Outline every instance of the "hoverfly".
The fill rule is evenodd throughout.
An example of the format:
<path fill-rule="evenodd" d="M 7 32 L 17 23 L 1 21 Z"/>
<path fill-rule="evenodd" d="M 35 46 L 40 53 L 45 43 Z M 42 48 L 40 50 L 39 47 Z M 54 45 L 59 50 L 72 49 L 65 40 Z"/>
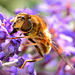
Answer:
<path fill-rule="evenodd" d="M 57 52 L 55 53 L 59 53 L 58 54 L 71 68 L 75 70 L 71 63 L 70 64 L 69 60 L 65 54 L 64 55 L 62 48 L 61 50 L 61 46 L 60 48 L 59 46 L 53 38 L 53 37 L 49 31 L 45 22 L 43 19 L 36 15 L 31 15 L 24 13 L 20 13 L 10 22 L 14 22 L 13 26 L 13 30 L 10 34 L 10 35 L 16 33 L 17 31 L 21 31 L 24 35 L 24 37 L 18 37 L 13 38 L 11 39 L 20 38 L 25 38 L 25 37 L 28 38 L 28 39 L 37 50 L 41 57 L 41 58 L 34 59 L 25 61 L 23 65 L 20 67 L 23 68 L 26 63 L 29 62 L 35 62 L 40 60 L 44 58 L 44 54 L 48 54 L 50 51 L 52 46 L 52 48 Z"/>

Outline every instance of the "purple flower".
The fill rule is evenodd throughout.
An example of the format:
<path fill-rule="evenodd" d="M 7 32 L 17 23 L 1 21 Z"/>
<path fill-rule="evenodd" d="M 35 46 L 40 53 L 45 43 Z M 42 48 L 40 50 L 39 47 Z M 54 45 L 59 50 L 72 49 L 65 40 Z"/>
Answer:
<path fill-rule="evenodd" d="M 64 69 L 62 68 L 59 73 L 59 75 L 64 75 Z"/>
<path fill-rule="evenodd" d="M 15 47 L 12 45 L 11 44 L 8 48 L 8 49 L 12 54 L 15 50 Z"/>
<path fill-rule="evenodd" d="M 27 67 L 27 71 L 29 74 L 33 74 L 34 70 L 34 68 L 32 66 L 28 65 Z"/>
<path fill-rule="evenodd" d="M 29 54 L 25 54 L 22 56 L 24 59 L 24 61 L 29 60 L 31 60 L 31 55 Z M 32 62 L 27 62 L 25 66 L 23 67 L 26 67 L 30 64 L 32 66 L 35 64 Z"/>
<path fill-rule="evenodd" d="M 6 37 L 6 32 L 4 31 L 0 31 L 0 39 L 5 39 Z"/>
<path fill-rule="evenodd" d="M 6 32 L 4 31 L 0 31 L 0 44 L 5 41 L 6 37 Z"/>
<path fill-rule="evenodd" d="M 45 58 L 45 62 L 48 62 L 51 58 L 50 54 L 48 54 L 44 56 Z"/>
<path fill-rule="evenodd" d="M 56 1 L 54 0 L 44 0 L 47 4 L 52 5 L 58 4 L 57 5 L 61 4 L 61 1 L 57 0 Z"/>
<path fill-rule="evenodd" d="M 37 10 L 41 12 L 41 11 L 44 12 L 49 12 L 49 6 L 46 4 L 42 3 L 37 6 Z"/>
<path fill-rule="evenodd" d="M 0 12 L 0 20 L 3 22 L 4 19 L 6 19 L 6 16 Z"/>
<path fill-rule="evenodd" d="M 17 61 L 18 67 L 21 67 L 23 65 L 24 61 L 24 59 L 23 58 L 19 58 L 18 63 Z"/>
<path fill-rule="evenodd" d="M 17 75 L 17 67 L 13 66 L 12 66 L 9 71 L 10 72 L 15 75 Z"/>
<path fill-rule="evenodd" d="M 2 65 L 2 63 L 0 59 L 0 68 Z"/>
<path fill-rule="evenodd" d="M 0 13 L 0 19 L 2 22 L 4 18 L 2 13 Z"/>
<path fill-rule="evenodd" d="M 22 9 L 17 9 L 15 10 L 15 14 L 22 13 L 32 14 L 36 14 L 36 12 L 33 12 L 36 10 L 32 11 L 32 9 L 26 8 Z"/>
<path fill-rule="evenodd" d="M 2 50 L 2 46 L 0 44 L 0 52 Z"/>
<path fill-rule="evenodd" d="M 0 61 L 4 56 L 4 52 L 0 52 Z"/>

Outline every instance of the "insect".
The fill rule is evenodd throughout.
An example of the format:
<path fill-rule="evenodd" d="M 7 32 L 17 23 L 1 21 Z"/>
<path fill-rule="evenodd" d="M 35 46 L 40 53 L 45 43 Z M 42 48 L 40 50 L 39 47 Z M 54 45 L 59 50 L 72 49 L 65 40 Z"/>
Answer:
<path fill-rule="evenodd" d="M 60 48 L 59 46 L 54 39 L 54 38 L 49 31 L 45 22 L 43 19 L 36 15 L 29 15 L 25 13 L 20 13 L 11 21 L 14 22 L 13 26 L 13 30 L 10 34 L 10 35 L 16 33 L 17 31 L 21 31 L 22 33 L 23 35 L 24 33 L 24 37 L 18 37 L 13 38 L 11 39 L 20 38 L 25 38 L 25 37 L 28 38 L 28 39 L 37 50 L 41 57 L 41 58 L 34 59 L 25 61 L 23 65 L 20 67 L 23 68 L 26 63 L 29 62 L 35 62 L 40 60 L 44 58 L 44 54 L 48 54 L 50 52 L 51 48 L 52 47 L 57 54 L 58 52 L 58 54 L 71 68 L 75 70 L 71 63 L 70 64 L 69 60 L 65 54 L 64 55 L 62 48 L 61 50 L 61 46 Z"/>

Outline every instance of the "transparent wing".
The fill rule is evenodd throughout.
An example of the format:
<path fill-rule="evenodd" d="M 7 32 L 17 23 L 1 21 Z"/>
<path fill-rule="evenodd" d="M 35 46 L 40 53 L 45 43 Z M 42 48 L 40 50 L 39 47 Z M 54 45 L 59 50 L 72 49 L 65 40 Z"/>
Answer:
<path fill-rule="evenodd" d="M 52 35 L 52 43 L 50 43 L 50 44 L 54 51 L 56 51 L 57 54 L 58 52 L 58 55 L 70 66 L 74 71 L 75 69 L 71 63 L 70 62 L 68 58 L 63 51 L 63 50 L 57 43 L 54 37 Z"/>
<path fill-rule="evenodd" d="M 39 14 L 36 14 L 36 16 L 40 17 L 45 23 L 48 27 L 49 26 L 48 22 L 46 18 L 46 17 L 43 16 Z"/>

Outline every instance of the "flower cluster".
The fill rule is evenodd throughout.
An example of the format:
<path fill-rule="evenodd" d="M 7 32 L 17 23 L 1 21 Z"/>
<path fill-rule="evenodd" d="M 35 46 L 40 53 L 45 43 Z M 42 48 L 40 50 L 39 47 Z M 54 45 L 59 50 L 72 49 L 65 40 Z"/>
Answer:
<path fill-rule="evenodd" d="M 48 27 L 50 32 L 55 38 L 59 45 L 60 46 L 62 47 L 65 53 L 68 57 L 72 56 L 72 58 L 70 58 L 70 60 L 74 66 L 75 64 L 75 60 L 74 62 L 75 58 L 74 56 L 75 54 L 75 30 L 74 26 L 75 22 L 74 23 L 75 18 L 75 14 L 74 16 L 75 10 L 72 5 L 73 3 L 74 5 L 75 1 L 69 0 L 63 1 L 65 0 L 43 0 L 44 2 L 45 3 L 41 3 L 37 6 L 36 6 L 35 11 L 33 7 L 33 9 L 28 9 L 30 8 L 26 9 L 27 8 L 21 9 L 16 9 L 14 13 L 17 14 L 22 12 L 32 15 L 40 13 L 44 14 L 46 13 L 47 15 L 45 16 L 48 22 Z M 10 17 L 8 20 L 5 14 L 0 13 L 0 75 L 12 75 L 10 74 L 15 75 L 36 75 L 36 71 L 34 69 L 34 65 L 33 61 L 32 63 L 27 62 L 23 69 L 21 69 L 19 68 L 23 65 L 24 61 L 29 60 L 32 58 L 36 58 L 36 55 L 32 55 L 35 57 L 33 57 L 29 54 L 26 53 L 29 52 L 33 54 L 35 54 L 35 51 L 33 47 L 29 47 L 19 45 L 21 44 L 27 44 L 28 42 L 26 38 L 18 39 L 10 39 L 13 37 L 20 36 L 20 32 L 14 33 L 16 34 L 10 35 L 9 33 L 13 30 L 11 21 L 10 20 L 14 17 Z M 36 64 L 35 69 L 37 70 L 37 74 L 40 75 L 73 75 L 75 74 L 74 70 L 72 70 L 61 58 L 59 61 L 59 57 L 53 50 L 53 48 L 50 53 L 48 55 L 44 55 L 44 57 L 43 61 L 36 63 L 34 64 Z M 33 50 L 33 53 L 30 51 Z"/>
<path fill-rule="evenodd" d="M 14 17 L 10 17 L 8 20 L 7 18 L 4 14 L 0 13 L 0 75 L 36 75 L 36 73 L 33 67 L 34 65 L 34 63 L 27 63 L 24 67 L 23 69 L 20 69 L 24 62 L 25 61 L 31 59 L 32 56 L 29 54 L 21 54 L 21 56 L 19 55 L 21 52 L 21 50 L 19 50 L 20 45 L 22 41 L 21 39 L 11 39 L 11 38 L 16 36 L 14 35 L 11 36 L 9 33 L 12 31 L 13 27 L 12 29 L 12 23 L 9 21 Z M 15 35 L 18 36 L 19 36 L 19 34 Z M 25 40 L 24 38 L 23 40 Z"/>

